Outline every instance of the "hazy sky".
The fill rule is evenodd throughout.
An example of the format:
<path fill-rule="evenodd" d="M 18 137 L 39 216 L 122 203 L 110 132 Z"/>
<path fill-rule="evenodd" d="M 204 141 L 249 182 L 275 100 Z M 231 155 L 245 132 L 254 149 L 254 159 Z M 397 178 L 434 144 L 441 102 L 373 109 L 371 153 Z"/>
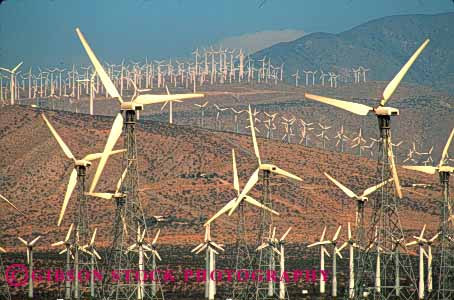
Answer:
<path fill-rule="evenodd" d="M 0 66 L 10 67 L 22 59 L 26 65 L 57 65 L 62 62 L 66 64 L 88 62 L 73 29 L 79 26 L 99 56 L 104 60 L 119 62 L 123 56 L 132 59 L 148 57 L 157 58 L 186 55 L 197 47 L 213 44 L 223 39 L 256 32 L 289 29 L 301 30 L 307 33 L 321 31 L 336 33 L 376 18 L 399 14 L 430 14 L 454 11 L 454 4 L 449 0 L 268 0 L 264 7 L 258 8 L 258 0 L 52 0 L 8 0 L 0 6 Z"/>

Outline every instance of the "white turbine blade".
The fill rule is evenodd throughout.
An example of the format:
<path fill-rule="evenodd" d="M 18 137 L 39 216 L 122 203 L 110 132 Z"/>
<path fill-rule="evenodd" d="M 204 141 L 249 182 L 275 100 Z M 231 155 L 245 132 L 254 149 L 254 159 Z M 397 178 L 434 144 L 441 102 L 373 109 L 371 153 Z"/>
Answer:
<path fill-rule="evenodd" d="M 86 247 L 79 247 L 80 250 L 85 253 L 90 255 L 90 256 L 94 255 L 89 251 L 84 248 Z"/>
<path fill-rule="evenodd" d="M 146 233 L 145 227 L 143 231 L 142 232 L 142 236 L 141 234 L 140 240 L 143 241 Z"/>
<path fill-rule="evenodd" d="M 155 245 L 158 239 L 160 233 L 160 229 L 159 228 L 153 240 L 151 245 Z"/>
<path fill-rule="evenodd" d="M 112 150 L 120 136 L 122 132 L 123 124 L 123 118 L 121 113 L 118 113 L 115 119 L 108 137 L 108 139 L 104 149 L 103 154 L 100 160 L 94 177 L 89 191 L 92 194 L 97 184 L 102 173 L 108 158 Z"/>
<path fill-rule="evenodd" d="M 432 175 L 436 173 L 436 168 L 432 166 L 403 166 L 403 168 L 416 171 L 422 172 L 427 174 L 431 174 Z"/>
<path fill-rule="evenodd" d="M 93 248 L 92 250 L 94 255 L 99 259 L 97 260 L 102 260 L 102 258 L 99 253 L 98 253 L 96 249 Z"/>
<path fill-rule="evenodd" d="M 142 104 L 144 105 L 160 103 L 168 101 L 179 100 L 183 100 L 199 98 L 203 98 L 205 94 L 183 94 L 163 95 L 142 94 L 137 97 L 133 102 L 138 104 Z"/>
<path fill-rule="evenodd" d="M 236 198 L 235 198 L 231 200 L 227 203 L 227 204 L 207 221 L 205 222 L 204 226 L 207 226 L 215 220 L 220 216 L 229 211 L 233 206 L 235 202 Z"/>
<path fill-rule="evenodd" d="M 25 216 L 25 214 L 21 211 L 11 202 L 6 198 L 0 194 L 0 199 L 1 199 L 17 211 L 21 214 Z"/>
<path fill-rule="evenodd" d="M 153 250 L 152 253 L 154 253 L 154 255 L 159 259 L 157 260 L 162 261 L 161 257 L 158 252 L 159 251 Z"/>
<path fill-rule="evenodd" d="M 230 210 L 228 214 L 230 216 L 232 215 L 235 210 L 239 205 L 243 199 L 249 192 L 254 186 L 258 181 L 259 177 L 259 173 L 260 169 L 258 168 L 252 175 L 248 181 L 240 194 L 234 203 L 233 207 Z"/>
<path fill-rule="evenodd" d="M 191 250 L 191 253 L 193 253 L 200 249 L 202 246 L 203 248 L 204 243 L 200 243 L 200 244 Z"/>
<path fill-rule="evenodd" d="M 70 238 L 72 230 L 73 230 L 73 226 L 74 224 L 72 223 L 69 228 L 65 238 L 64 242 L 67 242 Z"/>
<path fill-rule="evenodd" d="M 207 248 L 208 244 L 206 243 L 204 243 L 203 246 L 196 251 L 195 254 L 198 254 L 203 251 L 203 250 Z"/>
<path fill-rule="evenodd" d="M 91 161 L 96 160 L 100 158 L 101 158 L 103 153 L 95 153 L 93 154 L 89 154 L 82 159 L 84 160 Z M 115 150 L 110 153 L 109 155 L 114 155 L 120 153 L 126 152 L 126 149 L 118 149 L 120 150 Z"/>
<path fill-rule="evenodd" d="M 315 246 L 321 245 L 321 242 L 317 242 L 313 243 L 307 246 L 307 248 L 311 248 Z"/>
<path fill-rule="evenodd" d="M 271 241 L 275 241 L 276 229 L 276 227 L 273 227 L 272 236 L 271 237 Z"/>
<path fill-rule="evenodd" d="M 390 136 L 388 139 L 388 154 L 391 170 L 397 195 L 401 200 L 403 196 L 400 183 L 395 162 L 394 157 L 391 140 Z"/>
<path fill-rule="evenodd" d="M 91 246 L 93 246 L 96 236 L 97 232 L 97 228 L 95 228 L 89 244 Z"/>
<path fill-rule="evenodd" d="M 260 155 L 256 138 L 254 122 L 251 109 L 251 107 L 249 104 L 249 109 L 248 114 L 249 112 L 249 118 L 251 133 L 253 144 L 255 154 L 258 161 L 259 167 L 261 164 L 261 162 Z"/>
<path fill-rule="evenodd" d="M 43 112 L 41 115 L 46 124 L 54 137 L 57 141 L 61 148 L 65 154 L 69 159 L 75 159 L 74 155 L 72 153 L 69 148 L 62 139 L 44 114 Z"/>
<path fill-rule="evenodd" d="M 165 86 L 167 94 L 167 95 L 171 95 L 171 94 L 168 88 L 167 83 Z"/>
<path fill-rule="evenodd" d="M 19 237 L 17 238 L 26 246 L 28 246 L 27 240 L 26 242 L 23 238 Z"/>
<path fill-rule="evenodd" d="M 67 250 L 66 248 L 64 249 L 57 254 L 61 254 L 60 255 L 62 254 L 68 251 Z"/>
<path fill-rule="evenodd" d="M 427 253 L 424 249 L 425 248 L 421 248 L 423 254 L 426 258 L 430 258 L 429 257 Z"/>
<path fill-rule="evenodd" d="M 234 176 L 233 180 L 234 188 L 237 192 L 237 195 L 241 194 L 240 193 L 239 181 L 238 177 L 238 173 L 236 164 L 236 160 L 235 153 L 234 149 L 232 149 L 232 153 L 233 171 L 233 176 Z"/>
<path fill-rule="evenodd" d="M 341 247 L 338 248 L 338 250 L 339 252 L 343 250 L 344 248 L 348 246 L 348 242 L 344 242 L 341 246 Z"/>
<path fill-rule="evenodd" d="M 81 31 L 76 27 L 76 32 L 86 52 L 96 71 L 107 92 L 109 93 L 111 97 L 117 98 L 120 103 L 123 103 L 121 96 L 113 83 L 104 69 L 89 45 Z"/>
<path fill-rule="evenodd" d="M 322 234 L 320 238 L 320 242 L 322 242 L 324 239 L 327 228 L 326 225 L 323 230 Z"/>
<path fill-rule="evenodd" d="M 212 246 L 213 246 L 221 251 L 225 251 L 223 247 L 222 247 L 218 244 L 212 241 L 210 242 Z"/>
<path fill-rule="evenodd" d="M 113 198 L 114 194 L 110 193 L 87 193 L 87 195 L 100 198 L 108 200 L 111 200 Z"/>
<path fill-rule="evenodd" d="M 348 239 L 351 240 L 352 236 L 351 227 L 350 222 L 348 222 Z"/>
<path fill-rule="evenodd" d="M 30 246 L 34 246 L 34 244 L 42 237 L 40 236 L 37 237 L 33 240 L 30 242 Z"/>
<path fill-rule="evenodd" d="M 407 243 L 406 246 L 410 246 L 418 244 L 418 241 L 414 241 Z"/>
<path fill-rule="evenodd" d="M 275 248 L 273 247 L 270 248 L 278 255 L 281 256 L 281 252 Z"/>
<path fill-rule="evenodd" d="M 268 243 L 264 243 L 262 244 L 258 247 L 257 247 L 256 251 L 259 251 L 268 247 L 270 245 Z"/>
<path fill-rule="evenodd" d="M 276 174 L 289 178 L 299 181 L 301 181 L 303 180 L 299 177 L 276 166 L 275 165 L 273 169 L 272 167 L 270 171 Z"/>
<path fill-rule="evenodd" d="M 325 171 L 324 175 L 338 187 L 349 197 L 352 198 L 358 198 L 358 196 L 352 191 L 342 184 L 332 177 L 327 173 Z"/>
<path fill-rule="evenodd" d="M 335 248 L 335 255 L 338 255 L 342 260 L 343 258 L 343 257 L 341 253 L 339 248 Z"/>
<path fill-rule="evenodd" d="M 453 128 L 449 137 L 442 153 L 442 155 L 440 161 L 439 166 L 442 166 L 448 154 L 449 148 L 454 135 L 454 128 Z"/>
<path fill-rule="evenodd" d="M 30 250 L 27 246 L 27 253 L 26 251 L 27 255 L 27 264 L 30 264 Z"/>
<path fill-rule="evenodd" d="M 61 241 L 51 244 L 52 247 L 61 246 L 59 245 L 63 245 L 66 243 L 64 241 Z"/>
<path fill-rule="evenodd" d="M 293 227 L 289 227 L 288 229 L 281 238 L 280 241 L 284 241 L 287 236 L 290 232 L 292 228 Z"/>
<path fill-rule="evenodd" d="M 442 232 L 438 232 L 437 234 L 432 237 L 429 241 L 432 242 L 436 240 L 439 236 L 441 233 Z"/>
<path fill-rule="evenodd" d="M 165 101 L 163 105 L 162 105 L 160 110 L 163 111 L 161 110 L 165 110 L 164 109 L 168 103 L 170 101 L 166 101 L 166 103 Z"/>
<path fill-rule="evenodd" d="M 370 187 L 363 192 L 362 197 L 366 197 L 382 187 L 388 183 L 394 180 L 395 179 L 391 178 L 379 184 L 372 187 Z"/>
<path fill-rule="evenodd" d="M 20 62 L 18 65 L 11 70 L 11 73 L 15 73 L 20 67 L 23 63 L 24 62 Z"/>
<path fill-rule="evenodd" d="M 117 183 L 116 188 L 116 193 L 118 193 L 125 178 L 128 170 L 128 167 L 126 167 Z"/>
<path fill-rule="evenodd" d="M 60 212 L 59 218 L 57 224 L 59 226 L 60 226 L 64 216 L 67 206 L 77 183 L 77 172 L 74 168 L 71 174 L 65 195 L 62 208 Z"/>
<path fill-rule="evenodd" d="M 334 236 L 332 241 L 336 241 L 339 235 L 340 231 L 342 227 L 343 226 L 339 226 Z"/>
<path fill-rule="evenodd" d="M 323 251 L 329 258 L 330 256 L 330 255 L 328 251 L 327 251 L 325 247 L 323 247 Z"/>
<path fill-rule="evenodd" d="M 389 84 L 388 84 L 383 93 L 383 100 L 381 100 L 380 105 L 384 106 L 389 99 L 397 88 L 400 83 L 408 71 L 424 49 L 428 44 L 431 40 L 427 39 L 425 41 L 416 51 L 397 74 Z"/>
<path fill-rule="evenodd" d="M 214 252 L 216 255 L 219 255 L 219 252 L 215 251 L 217 250 L 212 247 L 210 247 L 210 251 Z"/>
<path fill-rule="evenodd" d="M 371 110 L 372 112 L 373 108 L 366 105 L 350 102 L 336 99 L 327 97 L 310 94 L 306 93 L 305 96 L 306 98 L 330 105 L 349 111 L 356 114 L 366 116 Z"/>
<path fill-rule="evenodd" d="M 244 200 L 250 204 L 258 207 L 268 211 L 273 214 L 278 216 L 281 215 L 277 212 L 266 206 L 262 204 L 258 201 L 249 196 L 245 196 L 244 199 Z"/>
<path fill-rule="evenodd" d="M 419 239 L 423 239 L 423 236 L 426 228 L 426 224 L 424 224 L 423 229 L 422 228 L 421 232 L 419 236 Z"/>
<path fill-rule="evenodd" d="M 2 247 L 0 247 L 0 252 L 4 253 L 8 252 Z"/>
<path fill-rule="evenodd" d="M 130 246 L 127 248 L 127 252 L 134 250 L 137 246 L 137 245 L 135 242 L 134 244 Z"/>

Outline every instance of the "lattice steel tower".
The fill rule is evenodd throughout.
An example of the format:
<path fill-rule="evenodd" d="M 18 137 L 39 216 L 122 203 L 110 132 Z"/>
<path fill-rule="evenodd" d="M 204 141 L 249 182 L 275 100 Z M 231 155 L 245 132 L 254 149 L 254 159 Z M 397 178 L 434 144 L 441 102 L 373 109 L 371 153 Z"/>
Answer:
<path fill-rule="evenodd" d="M 407 252 L 400 252 L 398 256 L 393 250 L 396 250 L 396 240 L 400 247 L 406 249 L 404 242 L 404 235 L 398 212 L 399 203 L 395 193 L 399 194 L 399 183 L 394 182 L 394 189 L 389 185 L 385 185 L 374 194 L 372 218 L 367 230 L 369 244 L 359 245 L 367 250 L 359 251 L 357 265 L 357 280 L 355 287 L 357 299 L 363 299 L 364 294 L 371 294 L 374 299 L 415 299 L 417 287 L 411 263 L 411 259 Z M 395 170 L 391 141 L 390 120 L 390 115 L 378 115 L 380 135 L 379 153 L 377 171 L 378 182 L 383 182 L 392 177 L 397 178 L 397 174 Z"/>
<path fill-rule="evenodd" d="M 138 269 L 138 256 L 136 253 L 127 251 L 128 247 L 135 243 L 138 229 L 142 232 L 147 230 L 147 225 L 138 194 L 138 187 L 139 181 L 138 174 L 136 132 L 137 112 L 141 110 L 143 106 L 137 105 L 132 109 L 122 109 L 124 114 L 124 129 L 125 137 L 124 141 L 126 150 L 125 159 L 124 158 L 126 173 L 121 188 L 121 192 L 122 196 L 115 197 L 116 205 L 115 220 L 113 226 L 113 239 L 111 248 L 107 259 L 108 265 L 112 270 L 134 270 Z M 110 281 L 105 284 L 105 289 L 104 296 L 110 299 L 120 300 L 127 299 L 164 299 L 163 293 L 158 282 L 159 291 L 155 290 L 151 281 L 146 281 L 144 285 L 143 295 L 138 294 L 138 279 L 134 277 L 130 281 L 122 280 L 116 282 Z M 146 258 L 144 261 L 145 270 L 152 268 L 151 260 Z"/>

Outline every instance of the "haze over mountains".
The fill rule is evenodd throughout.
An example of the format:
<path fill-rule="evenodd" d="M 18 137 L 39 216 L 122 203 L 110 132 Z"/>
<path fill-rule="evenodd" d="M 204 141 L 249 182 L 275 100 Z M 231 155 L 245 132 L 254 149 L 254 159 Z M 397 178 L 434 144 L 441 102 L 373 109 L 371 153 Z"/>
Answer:
<path fill-rule="evenodd" d="M 390 80 L 408 58 L 426 38 L 430 38 L 431 42 L 407 75 L 405 81 L 431 86 L 454 93 L 454 12 L 434 15 L 409 15 L 385 17 L 368 22 L 338 34 L 333 34 L 320 32 L 308 34 L 291 42 L 280 43 L 258 52 L 253 55 L 254 59 L 270 58 L 274 64 L 285 63 L 286 74 L 288 78 L 299 69 L 302 75 L 302 70 L 319 70 L 343 73 L 348 71 L 352 77 L 351 67 L 356 68 L 361 65 L 371 69 L 368 74 L 368 78 L 372 80 Z"/>

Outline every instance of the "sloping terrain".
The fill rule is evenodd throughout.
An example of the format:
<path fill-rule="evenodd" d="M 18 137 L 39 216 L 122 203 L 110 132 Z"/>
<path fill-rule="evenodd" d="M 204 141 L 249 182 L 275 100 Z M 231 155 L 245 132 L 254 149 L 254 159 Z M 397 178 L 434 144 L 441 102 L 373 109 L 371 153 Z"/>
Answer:
<path fill-rule="evenodd" d="M 160 215 L 170 216 L 170 222 L 162 224 L 161 244 L 193 245 L 203 238 L 202 222 L 235 196 L 232 186 L 231 148 L 236 148 L 241 185 L 245 183 L 257 166 L 252 151 L 252 144 L 249 136 L 153 122 L 140 122 L 137 133 L 141 197 L 145 216 Z M 0 193 L 7 197 L 29 216 L 27 220 L 1 203 L 0 218 L 1 245 L 14 252 L 19 246 L 17 235 L 30 239 L 30 233 L 43 235 L 43 239 L 37 245 L 38 250 L 47 250 L 51 243 L 61 239 L 70 223 L 75 203 L 73 197 L 61 228 L 57 228 L 56 223 L 72 164 L 65 157 L 40 116 L 41 110 L 9 106 L 0 109 Z M 375 183 L 376 162 L 348 154 L 343 154 L 274 141 L 260 139 L 259 144 L 263 160 L 267 160 L 303 178 L 303 183 L 290 182 L 280 178 L 272 178 L 274 208 L 282 214 L 276 221 L 281 232 L 288 226 L 295 227 L 288 240 L 292 243 L 304 243 L 315 240 L 319 235 L 324 225 L 328 225 L 328 235 L 334 234 L 335 226 L 354 222 L 354 201 L 348 199 L 322 175 L 326 171 L 358 192 Z M 89 153 L 102 151 L 113 120 L 111 117 L 91 116 L 73 113 L 44 111 L 77 158 Z M 436 178 L 398 169 L 404 185 L 422 182 L 435 184 L 433 188 L 416 190 L 404 188 L 405 198 L 401 201 L 402 225 L 411 232 L 418 231 L 426 222 L 431 233 L 438 227 L 438 203 L 440 192 Z M 114 206 L 109 201 L 90 199 L 92 226 L 98 227 L 99 241 L 103 246 L 107 245 L 113 220 Z M 231 244 L 234 240 L 236 213 L 233 217 L 222 216 L 212 230 L 214 238 L 225 244 Z M 100 192 L 112 188 L 121 172 L 121 156 L 110 159 L 98 188 Z M 246 211 L 250 238 L 254 240 L 259 211 L 248 207 Z M 260 184 L 251 195 L 260 198 Z M 88 172 L 89 182 L 96 166 L 96 162 Z M 117 148 L 124 142 L 120 139 Z"/>
<path fill-rule="evenodd" d="M 454 91 L 453 81 L 454 77 L 454 47 L 453 32 L 454 12 L 433 15 L 406 15 L 385 17 L 362 24 L 338 34 L 322 33 L 323 32 L 309 34 L 290 42 L 277 44 L 254 54 L 254 59 L 269 58 L 276 64 L 285 63 L 288 79 L 298 68 L 303 76 L 302 70 L 323 70 L 327 72 L 345 73 L 349 72 L 352 78 L 351 68 L 356 68 L 361 65 L 369 69 L 368 78 L 375 80 L 390 80 L 400 67 L 425 39 L 430 38 L 431 42 L 407 76 L 406 81 L 427 85 L 435 86 L 440 89 Z"/>

